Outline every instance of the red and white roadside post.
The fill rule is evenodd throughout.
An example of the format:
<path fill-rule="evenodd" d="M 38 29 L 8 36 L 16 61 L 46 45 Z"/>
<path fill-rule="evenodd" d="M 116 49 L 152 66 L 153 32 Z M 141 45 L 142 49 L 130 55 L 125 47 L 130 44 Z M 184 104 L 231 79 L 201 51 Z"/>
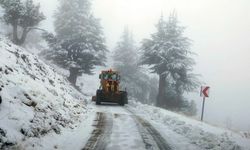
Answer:
<path fill-rule="evenodd" d="M 204 108 L 205 102 L 205 98 L 208 97 L 209 97 L 209 91 L 210 87 L 208 86 L 201 86 L 200 96 L 203 97 L 202 111 L 201 117 L 201 121 L 203 121 Z"/>

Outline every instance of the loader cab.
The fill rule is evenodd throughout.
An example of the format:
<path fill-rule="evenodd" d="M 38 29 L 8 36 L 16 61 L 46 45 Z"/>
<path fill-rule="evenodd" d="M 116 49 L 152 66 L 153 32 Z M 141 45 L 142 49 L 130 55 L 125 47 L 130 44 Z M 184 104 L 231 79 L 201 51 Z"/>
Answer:
<path fill-rule="evenodd" d="M 121 78 L 119 74 L 118 76 L 118 73 L 114 72 L 103 72 L 99 75 L 99 79 L 104 80 L 116 81 L 120 81 Z"/>

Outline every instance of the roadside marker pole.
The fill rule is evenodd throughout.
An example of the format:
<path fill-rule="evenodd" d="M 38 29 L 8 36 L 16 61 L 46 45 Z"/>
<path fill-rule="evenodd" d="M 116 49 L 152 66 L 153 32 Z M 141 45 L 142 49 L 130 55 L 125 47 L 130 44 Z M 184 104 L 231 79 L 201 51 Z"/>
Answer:
<path fill-rule="evenodd" d="M 201 116 L 201 121 L 203 121 L 204 110 L 205 104 L 205 98 L 208 97 L 209 97 L 209 91 L 210 87 L 208 86 L 201 86 L 200 96 L 203 97 L 202 109 Z"/>
<path fill-rule="evenodd" d="M 203 97 L 202 112 L 201 117 L 201 121 L 203 121 L 204 109 L 205 101 L 205 97 Z"/>

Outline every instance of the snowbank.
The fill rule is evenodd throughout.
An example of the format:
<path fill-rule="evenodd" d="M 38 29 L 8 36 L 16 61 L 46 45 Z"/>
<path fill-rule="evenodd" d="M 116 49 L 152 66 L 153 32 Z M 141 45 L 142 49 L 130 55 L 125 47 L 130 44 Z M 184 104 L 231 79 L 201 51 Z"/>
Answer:
<path fill-rule="evenodd" d="M 27 52 L 23 49 L 15 45 L 0 36 L 0 87 L 3 89 L 0 93 L 2 97 L 2 104 L 0 104 L 0 149 L 6 149 L 15 147 L 18 149 L 24 149 L 23 147 L 26 141 L 30 138 L 37 138 L 42 137 L 48 134 L 60 134 L 62 129 L 67 128 L 74 128 L 74 124 L 81 121 L 87 110 L 83 101 L 83 95 L 74 89 L 63 76 L 59 75 L 50 67 L 41 61 L 35 56 Z"/>
<path fill-rule="evenodd" d="M 225 129 L 213 126 L 193 119 L 159 108 L 147 105 L 142 104 L 134 101 L 129 101 L 129 106 L 127 107 L 138 115 L 151 122 L 163 135 L 167 139 L 174 145 L 171 146 L 177 149 L 196 149 L 194 148 L 189 146 L 192 145 L 198 149 L 225 150 L 250 150 L 250 139 L 243 135 L 239 133 Z"/>

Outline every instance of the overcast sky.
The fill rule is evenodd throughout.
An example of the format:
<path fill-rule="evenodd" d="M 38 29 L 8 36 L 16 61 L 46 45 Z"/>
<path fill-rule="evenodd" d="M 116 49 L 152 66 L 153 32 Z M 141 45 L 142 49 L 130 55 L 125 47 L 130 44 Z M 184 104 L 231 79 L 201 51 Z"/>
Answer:
<path fill-rule="evenodd" d="M 206 103 L 204 120 L 214 124 L 223 123 L 230 119 L 234 127 L 240 129 L 250 130 L 250 121 L 249 117 L 250 113 L 250 0 L 94 0 L 92 8 L 95 16 L 101 19 L 101 23 L 103 27 L 109 49 L 112 50 L 126 25 L 133 31 L 135 38 L 139 44 L 142 39 L 150 37 L 151 33 L 155 32 L 155 25 L 162 13 L 166 19 L 171 11 L 175 10 L 178 14 L 178 18 L 181 24 L 186 27 L 185 33 L 193 42 L 192 50 L 199 55 L 194 57 L 197 63 L 195 67 L 195 72 L 202 75 L 201 80 L 211 87 L 211 97 L 207 99 Z M 53 12 L 56 8 L 57 0 L 36 0 L 40 1 L 44 12 L 49 18 L 41 25 L 46 28 L 52 29 L 53 25 L 52 21 L 52 16 Z M 199 107 L 201 106 L 201 99 L 198 93 L 188 96 L 196 101 Z"/>

